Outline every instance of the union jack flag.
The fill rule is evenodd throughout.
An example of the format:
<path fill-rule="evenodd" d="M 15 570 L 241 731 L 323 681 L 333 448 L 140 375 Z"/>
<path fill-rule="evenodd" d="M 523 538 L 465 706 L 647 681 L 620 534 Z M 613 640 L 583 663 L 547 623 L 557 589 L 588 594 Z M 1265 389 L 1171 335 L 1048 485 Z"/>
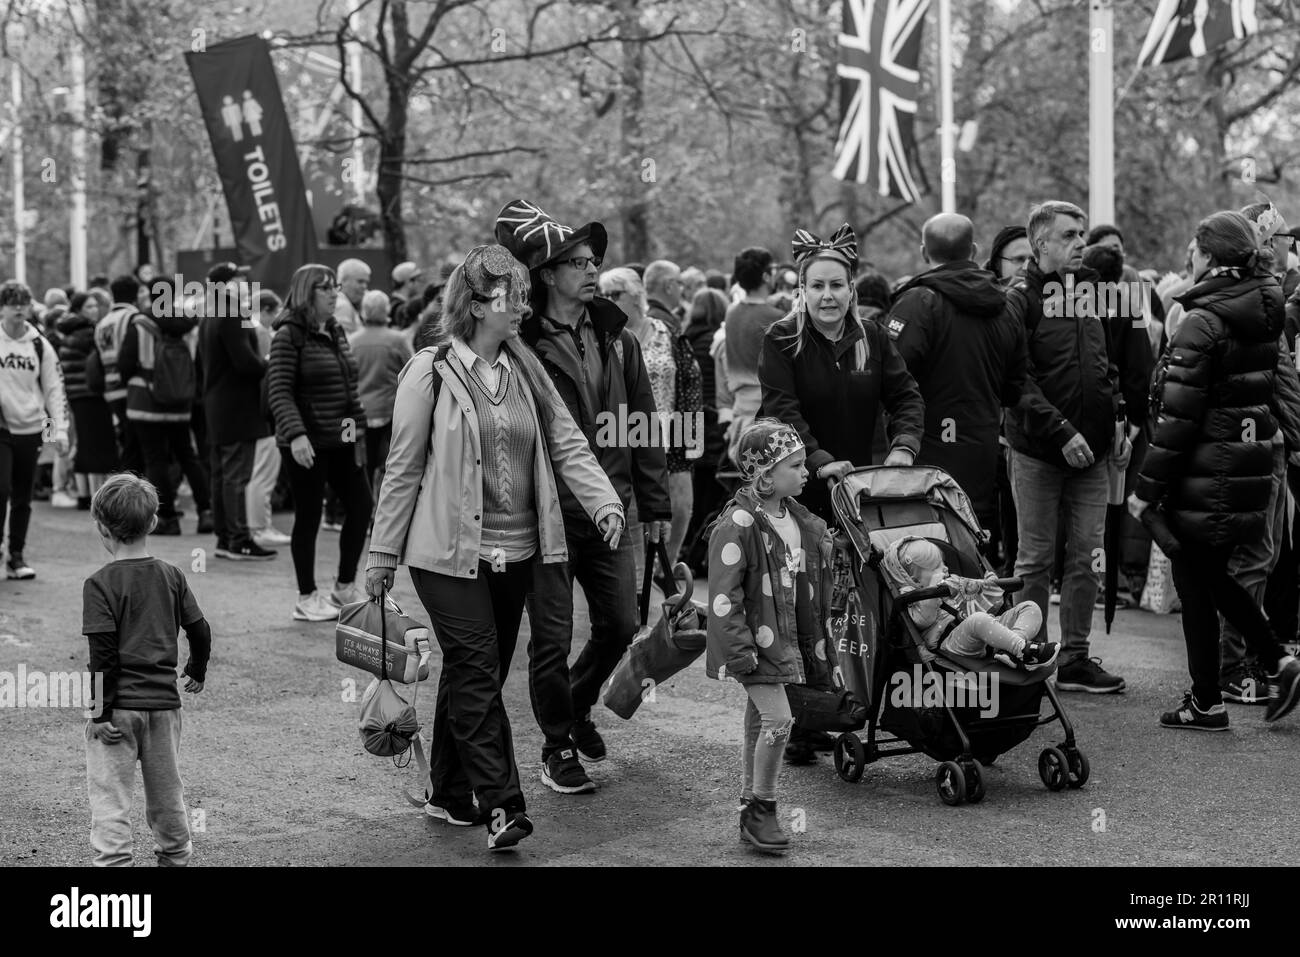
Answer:
<path fill-rule="evenodd" d="M 1243 38 L 1259 32 L 1255 0 L 1161 0 L 1139 55 L 1138 66 L 1154 65 L 1191 57 L 1199 57 L 1233 39 Z"/>
<path fill-rule="evenodd" d="M 842 0 L 842 32 L 839 38 L 840 58 L 836 71 L 840 79 L 841 119 L 833 175 L 838 179 L 873 185 L 881 194 L 915 202 L 922 192 L 914 179 L 911 166 L 916 153 L 913 125 L 919 86 L 919 60 L 922 25 L 930 0 Z"/>

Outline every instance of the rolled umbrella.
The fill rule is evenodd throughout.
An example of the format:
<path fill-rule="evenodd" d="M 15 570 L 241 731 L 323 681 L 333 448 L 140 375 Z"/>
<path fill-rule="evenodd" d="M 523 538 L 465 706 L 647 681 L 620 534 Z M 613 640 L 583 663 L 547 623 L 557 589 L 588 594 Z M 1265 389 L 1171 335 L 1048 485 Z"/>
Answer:
<path fill-rule="evenodd" d="M 1122 522 L 1127 509 L 1124 505 L 1108 505 L 1107 509 L 1104 548 L 1105 554 L 1104 577 L 1104 617 L 1106 634 L 1110 633 L 1117 606 L 1118 576 L 1121 549 L 1120 544 Z"/>

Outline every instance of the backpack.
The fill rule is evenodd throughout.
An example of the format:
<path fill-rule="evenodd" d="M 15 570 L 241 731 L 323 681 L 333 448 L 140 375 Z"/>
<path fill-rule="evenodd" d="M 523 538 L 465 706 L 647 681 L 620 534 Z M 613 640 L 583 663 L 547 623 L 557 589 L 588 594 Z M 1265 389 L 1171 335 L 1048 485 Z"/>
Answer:
<path fill-rule="evenodd" d="M 163 333 L 153 320 L 141 315 L 139 319 L 142 326 L 149 331 L 154 340 L 155 347 L 150 391 L 156 403 L 164 407 L 189 407 L 196 397 L 197 381 L 194 359 L 184 338 Z"/>

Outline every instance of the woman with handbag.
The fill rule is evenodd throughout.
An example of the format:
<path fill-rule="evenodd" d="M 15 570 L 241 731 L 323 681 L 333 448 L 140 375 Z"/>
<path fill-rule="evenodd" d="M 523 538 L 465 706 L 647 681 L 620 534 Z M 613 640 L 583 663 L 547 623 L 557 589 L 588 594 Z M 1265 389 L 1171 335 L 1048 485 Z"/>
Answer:
<path fill-rule="evenodd" d="M 331 268 L 308 263 L 294 272 L 281 316 L 275 320 L 266 379 L 267 404 L 275 422 L 275 432 L 293 496 L 295 514 L 290 546 L 298 585 L 298 600 L 293 611 L 294 620 L 325 621 L 337 619 L 339 607 L 362 599 L 354 579 L 364 545 L 372 500 L 365 469 L 365 412 L 358 393 L 358 368 L 342 329 L 333 318 L 339 286 Z M 326 485 L 332 488 L 346 514 L 339 541 L 340 554 L 336 581 L 328 599 L 316 592 L 315 555 Z"/>
<path fill-rule="evenodd" d="M 374 521 L 367 572 L 367 591 L 376 598 L 393 582 L 396 565 L 407 564 L 443 652 L 431 751 L 428 814 L 456 825 L 486 824 L 490 851 L 512 847 L 531 833 L 501 691 L 515 648 L 518 629 L 535 562 L 554 563 L 568 560 L 555 473 L 579 499 L 613 550 L 622 534 L 624 518 L 619 498 L 536 357 L 518 340 L 519 325 L 528 315 L 529 276 L 503 246 L 476 246 L 447 281 L 443 319 L 449 343 L 419 351 L 401 373 L 394 407 L 392 440 Z"/>
<path fill-rule="evenodd" d="M 1182 621 L 1192 686 L 1180 705 L 1159 717 L 1163 727 L 1224 732 L 1230 726 L 1220 687 L 1220 614 L 1238 628 L 1249 651 L 1270 674 L 1265 721 L 1277 721 L 1300 701 L 1300 660 L 1286 654 L 1273 627 L 1250 593 L 1234 580 L 1228 568 L 1235 547 L 1263 534 L 1273 472 L 1273 439 L 1279 428 L 1271 410 L 1284 318 L 1282 286 L 1259 262 L 1255 227 L 1240 213 L 1221 210 L 1199 222 L 1191 246 L 1193 286 L 1176 298 L 1185 313 L 1157 367 L 1152 393 L 1154 433 L 1128 510 L 1140 520 L 1147 508 L 1159 507 L 1177 546 L 1169 556 L 1175 585 L 1182 602 Z"/>

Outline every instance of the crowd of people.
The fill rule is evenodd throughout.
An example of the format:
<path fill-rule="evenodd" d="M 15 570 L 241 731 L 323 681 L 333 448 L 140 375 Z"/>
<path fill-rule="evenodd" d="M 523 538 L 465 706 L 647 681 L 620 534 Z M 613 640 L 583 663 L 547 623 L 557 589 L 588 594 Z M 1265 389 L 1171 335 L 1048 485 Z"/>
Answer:
<path fill-rule="evenodd" d="M 1266 706 L 1266 720 L 1283 718 L 1300 698 L 1293 504 L 1300 468 L 1300 384 L 1293 351 L 1300 315 L 1294 232 L 1268 203 L 1207 215 L 1190 239 L 1182 270 L 1161 275 L 1126 263 L 1123 233 L 1064 201 L 1044 202 L 996 233 L 982 266 L 973 222 L 951 212 L 928 219 L 919 238 L 923 271 L 891 281 L 863 259 L 847 224 L 826 239 L 798 229 L 787 262 L 762 247 L 740 250 L 729 275 L 663 260 L 607 266 L 604 225 L 566 226 L 524 200 L 500 210 L 493 238 L 432 280 L 412 261 L 392 270 L 389 294 L 372 288 L 366 263 L 303 264 L 281 296 L 261 290 L 239 318 L 209 312 L 148 272 L 46 293 L 40 306 L 21 282 L 0 287 L 0 518 L 8 511 L 6 577 L 33 579 L 29 528 L 33 495 L 90 513 L 115 561 L 86 584 L 92 665 L 115 675 L 87 737 L 94 838 L 99 863 L 121 862 L 124 818 L 120 742 L 130 737 L 157 770 L 159 808 L 183 802 L 175 767 L 180 724 L 149 724 L 148 713 L 180 707 L 158 676 L 160 661 L 175 669 L 180 628 L 191 638 L 190 691 L 204 684 L 209 630 L 186 588 L 142 550 L 147 535 L 182 535 L 179 489 L 188 484 L 200 535 L 214 535 L 218 559 L 270 561 L 288 544 L 295 578 L 294 620 L 331 622 L 348 603 L 382 596 L 405 564 L 442 650 L 426 811 L 452 825 L 486 825 L 489 849 L 512 847 L 532 833 L 502 691 L 526 609 L 529 699 L 543 737 L 541 782 L 562 795 L 595 790 L 588 768 L 608 753 L 592 708 L 639 627 L 640 571 L 654 547 L 708 575 L 708 674 L 745 685 L 741 837 L 765 852 L 787 848 L 774 805 L 781 763 L 808 764 L 833 741 L 795 724 L 782 684 L 831 688 L 823 643 L 833 525 L 829 485 L 862 465 L 941 467 L 962 486 L 983 529 L 989 566 L 1025 583 L 1013 619 L 948 623 L 970 647 L 989 645 L 1032 667 L 1056 662 L 1056 689 L 1106 695 L 1126 690 L 1089 644 L 1108 523 L 1121 534 L 1119 602 L 1137 601 L 1160 527 L 1182 606 L 1192 691 L 1158 721 L 1169 729 L 1226 730 L 1226 701 Z M 949 580 L 931 552 L 920 542 L 890 559 L 915 581 Z M 247 300 L 246 268 L 221 262 L 208 271 L 208 290 Z M 317 589 L 316 548 L 322 529 L 339 533 L 333 587 Z M 591 632 L 572 665 L 575 581 L 585 593 Z M 163 857 L 183 864 L 189 843 L 167 816 Z M 122 594 L 155 586 L 175 599 L 136 608 Z M 289 535 L 272 525 L 274 502 L 293 509 Z M 1058 640 L 1048 642 L 1051 605 L 1058 604 Z"/>

